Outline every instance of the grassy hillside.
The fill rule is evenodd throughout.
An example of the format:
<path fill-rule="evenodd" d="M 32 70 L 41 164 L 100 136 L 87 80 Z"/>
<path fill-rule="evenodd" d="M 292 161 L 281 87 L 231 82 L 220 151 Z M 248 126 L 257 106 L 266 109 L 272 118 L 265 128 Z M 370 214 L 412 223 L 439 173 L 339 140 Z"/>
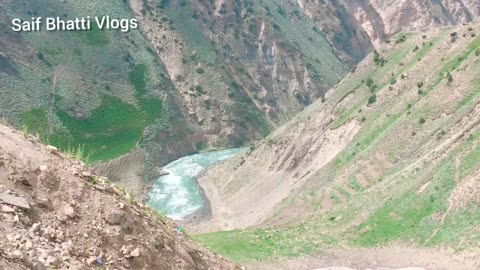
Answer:
<path fill-rule="evenodd" d="M 256 220 L 254 224 L 262 229 L 249 229 L 210 233 L 197 235 L 196 239 L 217 252 L 237 261 L 268 261 L 278 258 L 314 254 L 330 247 L 364 247 L 387 246 L 436 247 L 446 246 L 459 250 L 479 247 L 480 229 L 476 221 L 480 216 L 479 200 L 480 146 L 480 39 L 477 35 L 480 29 L 477 25 L 458 28 L 446 28 L 426 33 L 401 33 L 359 65 L 356 70 L 330 91 L 324 103 L 317 101 L 296 117 L 273 133 L 251 153 L 244 158 L 214 169 L 211 175 L 231 211 L 233 226 L 239 228 L 253 224 L 248 220 Z M 248 213 L 269 207 L 263 201 L 278 200 L 277 204 L 258 217 Z M 217 172 L 233 172 L 231 178 L 217 177 Z M 255 204 L 246 204 L 242 196 L 254 198 Z M 262 189 L 261 181 L 269 183 L 270 190 Z M 332 156 L 332 149 L 335 144 L 339 152 Z M 290 194 L 279 201 L 278 194 Z M 290 187 L 287 192 L 278 187 Z M 335 131 L 342 131 L 339 136 Z"/>
<path fill-rule="evenodd" d="M 95 28 L 91 31 L 81 32 L 41 32 L 14 34 L 5 27 L 2 31 L 2 38 L 6 44 L 2 48 L 2 54 L 12 62 L 17 73 L 16 77 L 1 71 L 0 78 L 3 98 L 0 108 L 2 114 L 33 134 L 37 133 L 46 141 L 63 149 L 71 149 L 82 148 L 89 157 L 92 162 L 114 158 L 133 149 L 141 139 L 144 128 L 156 122 L 168 122 L 164 101 L 168 91 L 173 89 L 159 61 L 140 31 L 136 30 L 125 33 L 118 31 L 103 31 Z M 1 15 L 5 26 L 10 18 L 19 17 L 25 19 L 33 15 L 45 17 L 59 16 L 63 18 L 73 18 L 85 16 L 108 16 L 126 18 L 132 18 L 129 8 L 120 1 L 98 1 L 92 2 L 78 1 L 63 3 L 56 1 L 7 1 L 1 5 L 5 13 Z M 15 51 L 15 46 L 22 47 Z"/>

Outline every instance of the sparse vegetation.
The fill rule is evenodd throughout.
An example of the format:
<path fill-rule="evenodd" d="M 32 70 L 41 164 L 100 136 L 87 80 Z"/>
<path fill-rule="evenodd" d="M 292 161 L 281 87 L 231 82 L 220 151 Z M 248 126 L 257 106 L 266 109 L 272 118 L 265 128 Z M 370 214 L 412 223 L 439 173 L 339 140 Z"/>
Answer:
<path fill-rule="evenodd" d="M 383 67 L 386 61 L 378 52 L 376 49 L 374 52 L 374 63 L 379 66 Z"/>
<path fill-rule="evenodd" d="M 406 35 L 402 34 L 397 38 L 396 43 L 399 44 L 404 43 L 406 40 Z"/>

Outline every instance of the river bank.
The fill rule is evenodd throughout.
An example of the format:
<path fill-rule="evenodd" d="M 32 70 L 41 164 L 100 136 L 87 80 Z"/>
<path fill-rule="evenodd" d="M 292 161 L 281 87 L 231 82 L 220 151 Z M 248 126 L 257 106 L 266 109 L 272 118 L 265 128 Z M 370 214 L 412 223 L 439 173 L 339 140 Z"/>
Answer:
<path fill-rule="evenodd" d="M 209 219 L 212 215 L 211 208 L 212 200 L 209 189 L 205 189 L 204 185 L 198 181 L 198 177 L 208 168 L 213 165 L 233 157 L 246 151 L 245 147 L 237 149 L 232 149 L 200 153 L 184 157 L 172 162 L 164 167 L 163 170 L 168 173 L 150 184 L 143 190 L 147 197 L 146 203 L 163 213 L 168 217 L 178 221 L 181 224 L 196 224 L 204 220 Z"/>

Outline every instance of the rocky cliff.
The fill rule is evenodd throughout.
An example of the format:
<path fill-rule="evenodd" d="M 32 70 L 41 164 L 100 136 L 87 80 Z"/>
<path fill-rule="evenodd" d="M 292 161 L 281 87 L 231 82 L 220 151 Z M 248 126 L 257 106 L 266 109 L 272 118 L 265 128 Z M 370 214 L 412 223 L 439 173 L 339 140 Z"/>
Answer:
<path fill-rule="evenodd" d="M 344 5 L 362 26 L 367 33 L 374 44 L 379 45 L 390 36 L 402 31 L 419 31 L 431 29 L 433 27 L 463 24 L 474 21 L 480 17 L 480 2 L 473 0 L 444 0 L 440 1 L 428 0 L 429 1 L 417 0 L 388 1 L 380 0 L 363 0 L 359 1 L 351 0 L 343 0 Z"/>

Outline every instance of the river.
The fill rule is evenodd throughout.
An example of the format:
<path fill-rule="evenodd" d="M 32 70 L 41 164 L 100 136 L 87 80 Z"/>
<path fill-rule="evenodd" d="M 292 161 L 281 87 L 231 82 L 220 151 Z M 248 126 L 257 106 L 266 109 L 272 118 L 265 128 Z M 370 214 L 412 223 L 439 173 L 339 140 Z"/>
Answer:
<path fill-rule="evenodd" d="M 233 157 L 241 153 L 246 151 L 246 148 L 239 148 L 201 153 L 184 157 L 172 162 L 163 168 L 168 174 L 157 179 L 150 190 L 148 204 L 172 219 L 180 220 L 202 209 L 205 205 L 205 199 L 195 179 L 199 174 L 210 166 L 219 162 Z"/>

